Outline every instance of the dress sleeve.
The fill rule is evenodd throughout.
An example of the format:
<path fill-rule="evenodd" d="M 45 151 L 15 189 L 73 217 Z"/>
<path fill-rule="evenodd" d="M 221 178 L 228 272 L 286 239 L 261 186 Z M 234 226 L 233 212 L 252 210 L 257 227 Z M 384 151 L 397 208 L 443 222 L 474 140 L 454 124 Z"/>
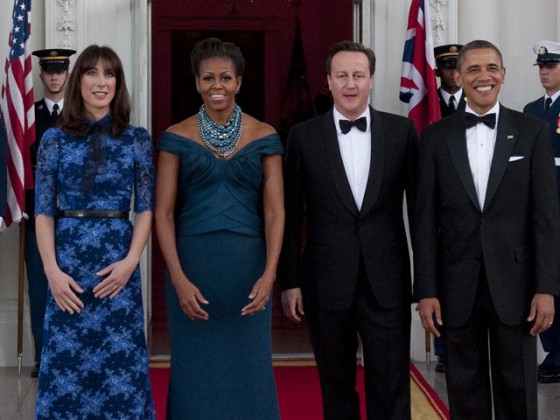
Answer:
<path fill-rule="evenodd" d="M 274 133 L 258 141 L 254 142 L 254 143 L 258 150 L 262 155 L 284 155 L 285 151 L 280 138 L 278 134 Z"/>
<path fill-rule="evenodd" d="M 50 129 L 45 132 L 40 142 L 37 158 L 37 164 L 35 184 L 35 216 L 42 214 L 43 215 L 54 217 L 57 211 L 58 180 L 59 158 L 59 142 L 61 131 L 57 129 Z"/>
<path fill-rule="evenodd" d="M 139 127 L 135 129 L 135 139 L 134 143 L 135 147 L 134 153 L 135 165 L 135 169 L 134 192 L 135 196 L 134 205 L 134 211 L 137 213 L 153 210 L 154 204 L 155 173 L 153 153 L 153 147 L 151 137 L 147 130 Z"/>
<path fill-rule="evenodd" d="M 164 132 L 161 137 L 157 145 L 157 150 L 179 155 L 184 151 L 185 141 L 181 141 L 179 136 L 169 132 Z"/>

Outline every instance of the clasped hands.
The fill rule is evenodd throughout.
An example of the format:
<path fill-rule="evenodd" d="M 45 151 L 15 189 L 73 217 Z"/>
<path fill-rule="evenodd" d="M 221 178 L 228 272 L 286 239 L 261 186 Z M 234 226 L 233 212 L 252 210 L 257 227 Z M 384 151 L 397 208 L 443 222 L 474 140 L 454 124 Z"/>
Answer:
<path fill-rule="evenodd" d="M 209 320 L 209 314 L 203 309 L 201 305 L 206 305 L 210 303 L 203 295 L 199 289 L 190 281 L 185 276 L 177 281 L 173 281 L 181 307 L 186 316 L 192 320 L 200 319 L 205 320 Z M 253 315 L 266 309 L 266 304 L 268 303 L 273 283 L 275 279 L 264 275 L 257 280 L 248 297 L 253 301 L 241 309 L 241 316 Z"/>
<path fill-rule="evenodd" d="M 54 299 L 61 310 L 70 314 L 79 313 L 84 306 L 83 303 L 76 293 L 83 294 L 83 290 L 77 282 L 70 276 L 62 271 L 58 266 L 50 270 L 45 270 L 49 282 L 49 286 Z M 126 285 L 137 264 L 137 263 L 128 258 L 127 258 L 111 264 L 94 274 L 99 277 L 107 276 L 93 288 L 93 293 L 96 298 L 114 298 Z"/>

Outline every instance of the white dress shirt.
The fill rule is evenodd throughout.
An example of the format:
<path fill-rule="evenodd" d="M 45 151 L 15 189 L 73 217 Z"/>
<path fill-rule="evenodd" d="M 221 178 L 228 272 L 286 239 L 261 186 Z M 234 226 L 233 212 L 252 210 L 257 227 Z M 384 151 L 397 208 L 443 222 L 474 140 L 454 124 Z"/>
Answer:
<path fill-rule="evenodd" d="M 347 177 L 349 183 L 358 209 L 361 209 L 369 174 L 371 155 L 371 129 L 370 112 L 369 107 L 357 118 L 366 117 L 367 125 L 365 133 L 353 126 L 347 134 L 343 134 L 340 129 L 339 120 L 348 118 L 343 117 L 334 106 L 333 110 L 334 120 L 337 132 L 339 148 Z"/>
<path fill-rule="evenodd" d="M 54 103 L 58 104 L 59 108 L 58 112 L 59 116 L 61 112 L 63 107 L 64 102 L 64 98 L 57 102 L 55 102 L 45 97 L 46 98 L 43 98 L 46 105 L 49 111 L 49 114 L 52 114 Z"/>
<path fill-rule="evenodd" d="M 554 93 L 554 94 L 550 96 L 545 93 L 544 98 L 545 103 L 546 101 L 546 99 L 550 97 L 552 99 L 551 106 L 553 105 L 556 100 L 560 95 L 560 90 Z"/>
<path fill-rule="evenodd" d="M 499 116 L 499 101 L 493 108 L 483 115 L 494 113 L 496 114 L 496 124 L 493 130 L 481 122 L 470 128 L 466 129 L 466 139 L 469 162 L 475 186 L 480 208 L 484 210 L 485 199 L 490 170 L 495 146 Z M 477 115 L 468 105 L 468 102 L 464 111 Z"/>
<path fill-rule="evenodd" d="M 455 100 L 454 104 L 456 110 L 457 108 L 462 95 L 463 90 L 461 88 L 456 92 L 453 94 L 451 94 L 446 91 L 440 87 L 440 91 L 442 98 L 447 105 L 449 106 L 449 100 L 452 95 L 455 99 Z"/>

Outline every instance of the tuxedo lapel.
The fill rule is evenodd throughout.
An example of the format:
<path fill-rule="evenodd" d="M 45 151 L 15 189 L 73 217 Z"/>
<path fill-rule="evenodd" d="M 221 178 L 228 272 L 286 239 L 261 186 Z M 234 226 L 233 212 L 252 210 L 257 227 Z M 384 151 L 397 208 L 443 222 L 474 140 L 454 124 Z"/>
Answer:
<path fill-rule="evenodd" d="M 518 130 L 512 125 L 509 111 L 503 107 L 500 107 L 500 112 L 497 131 L 496 142 L 489 176 L 485 201 L 485 208 L 487 208 L 495 194 L 502 179 L 509 162 L 510 157 L 518 136 Z"/>
<path fill-rule="evenodd" d="M 454 114 L 455 115 L 448 120 L 453 123 L 450 128 L 450 134 L 447 140 L 448 147 L 453 163 L 455 167 L 467 194 L 475 207 L 480 210 L 480 206 L 478 200 L 470 166 L 466 142 L 466 131 L 463 125 L 461 124 L 463 119 L 463 112 Z"/>
<path fill-rule="evenodd" d="M 333 115 L 332 108 L 329 113 L 325 114 L 323 120 L 323 134 L 326 157 L 336 191 L 341 201 L 344 205 L 352 214 L 357 216 L 358 210 L 345 170 L 338 142 L 338 138 Z"/>
<path fill-rule="evenodd" d="M 463 90 L 463 92 L 459 100 L 458 106 L 457 109 L 458 112 L 461 112 L 465 110 L 466 104 L 465 92 Z"/>
<path fill-rule="evenodd" d="M 360 212 L 361 215 L 366 214 L 372 207 L 379 194 L 382 176 L 383 172 L 384 160 L 385 130 L 384 132 L 383 122 L 379 114 L 370 106 L 370 115 L 371 127 L 370 131 L 371 137 L 371 154 L 369 172 L 365 193 Z"/>

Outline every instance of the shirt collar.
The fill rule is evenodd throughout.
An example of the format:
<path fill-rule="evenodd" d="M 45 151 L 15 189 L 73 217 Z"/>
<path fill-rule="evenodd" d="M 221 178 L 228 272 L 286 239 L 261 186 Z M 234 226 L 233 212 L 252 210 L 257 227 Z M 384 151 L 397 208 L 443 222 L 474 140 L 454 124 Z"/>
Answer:
<path fill-rule="evenodd" d="M 486 115 L 491 113 L 495 113 L 496 115 L 496 122 L 498 121 L 500 105 L 499 100 L 490 110 L 485 113 L 481 115 L 480 115 L 474 111 L 469 107 L 468 102 L 467 103 L 465 107 L 465 112 L 467 112 L 472 113 L 472 114 L 481 116 Z"/>
<path fill-rule="evenodd" d="M 348 120 L 348 118 L 344 117 L 336 108 L 336 106 L 333 106 L 333 113 L 334 121 L 338 136 L 342 135 L 342 130 L 341 132 L 339 121 L 342 120 Z M 365 133 L 371 132 L 370 131 L 371 126 L 370 123 L 370 112 L 369 105 L 362 114 L 356 118 L 354 119 L 362 118 L 360 117 L 364 117 L 366 118 L 367 126 Z"/>
<path fill-rule="evenodd" d="M 556 99 L 560 96 L 560 90 L 556 92 L 553 95 L 549 96 L 545 93 L 544 97 L 545 99 L 545 100 L 549 97 L 551 98 L 553 103 L 557 100 Z"/>
<path fill-rule="evenodd" d="M 58 104 L 59 108 L 59 110 L 58 112 L 60 113 L 63 107 L 64 102 L 64 98 L 57 102 L 55 102 L 45 97 L 46 98 L 43 98 L 46 105 L 49 111 L 49 113 L 52 113 L 52 110 L 55 103 Z"/>
<path fill-rule="evenodd" d="M 455 97 L 455 102 L 457 105 L 462 95 L 462 88 L 460 88 L 456 93 L 452 94 L 446 91 L 442 88 L 440 86 L 440 93 L 445 103 L 448 104 L 449 102 L 450 97 L 453 96 Z"/>

